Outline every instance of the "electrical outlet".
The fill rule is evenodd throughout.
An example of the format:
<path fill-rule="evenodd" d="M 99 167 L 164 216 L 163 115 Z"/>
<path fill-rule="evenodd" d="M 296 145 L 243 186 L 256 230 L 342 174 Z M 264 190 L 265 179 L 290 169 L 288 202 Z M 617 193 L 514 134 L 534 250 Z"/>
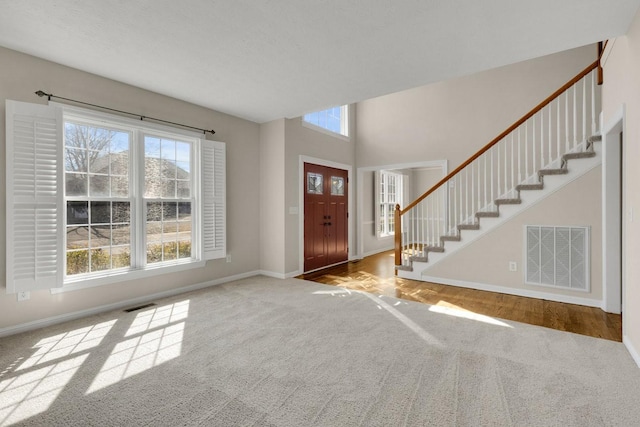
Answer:
<path fill-rule="evenodd" d="M 25 301 L 30 299 L 30 292 L 28 291 L 24 291 L 22 292 L 18 292 L 17 295 L 17 301 Z"/>
<path fill-rule="evenodd" d="M 509 264 L 509 271 L 516 272 L 517 270 L 517 262 L 513 261 L 510 261 Z"/>
<path fill-rule="evenodd" d="M 229 253 L 226 257 L 226 261 L 227 263 L 231 263 L 232 261 L 231 253 L 230 255 Z"/>

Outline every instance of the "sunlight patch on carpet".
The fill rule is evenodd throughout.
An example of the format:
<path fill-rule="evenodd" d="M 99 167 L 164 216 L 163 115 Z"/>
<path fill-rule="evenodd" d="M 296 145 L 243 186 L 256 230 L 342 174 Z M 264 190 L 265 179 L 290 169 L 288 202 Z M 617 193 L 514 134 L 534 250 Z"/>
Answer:
<path fill-rule="evenodd" d="M 0 425 L 7 425 L 19 422 L 44 412 L 49 408 L 72 378 L 78 369 L 85 361 L 89 354 L 84 354 L 36 369 L 29 369 L 21 374 L 0 382 Z"/>
<path fill-rule="evenodd" d="M 131 337 L 116 344 L 110 355 L 85 394 L 89 394 L 115 384 L 123 380 L 158 366 L 181 355 L 185 325 L 185 321 L 178 321 L 188 318 L 189 300 L 179 302 L 139 313 L 124 337 Z"/>
<path fill-rule="evenodd" d="M 132 336 L 141 333 L 185 319 L 188 317 L 189 307 L 190 300 L 185 300 L 183 301 L 151 309 L 138 313 L 134 321 L 127 332 L 125 336 Z"/>
<path fill-rule="evenodd" d="M 34 347 L 39 349 L 15 370 L 17 371 L 28 369 L 37 365 L 53 361 L 73 354 L 78 353 L 97 347 L 115 324 L 118 321 L 116 319 L 77 329 L 40 340 Z"/>

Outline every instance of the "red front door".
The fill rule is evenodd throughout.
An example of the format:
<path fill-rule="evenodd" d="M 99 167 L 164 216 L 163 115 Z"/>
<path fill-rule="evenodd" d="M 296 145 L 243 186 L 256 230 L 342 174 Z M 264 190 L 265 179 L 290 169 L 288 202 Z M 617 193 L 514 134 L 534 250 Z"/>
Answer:
<path fill-rule="evenodd" d="M 304 163 L 305 188 L 304 213 L 304 271 L 309 271 L 348 260 L 348 171 L 314 164 Z"/>

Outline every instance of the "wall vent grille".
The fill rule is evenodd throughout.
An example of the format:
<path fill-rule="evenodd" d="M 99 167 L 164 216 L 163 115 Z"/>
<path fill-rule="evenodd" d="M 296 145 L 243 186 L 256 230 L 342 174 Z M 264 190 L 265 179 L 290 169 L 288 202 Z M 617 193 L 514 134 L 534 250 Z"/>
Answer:
<path fill-rule="evenodd" d="M 527 225 L 525 229 L 526 237 L 526 260 L 525 283 L 531 284 L 583 291 L 590 291 L 589 273 L 590 269 L 589 242 L 589 227 L 559 226 L 541 226 Z"/>

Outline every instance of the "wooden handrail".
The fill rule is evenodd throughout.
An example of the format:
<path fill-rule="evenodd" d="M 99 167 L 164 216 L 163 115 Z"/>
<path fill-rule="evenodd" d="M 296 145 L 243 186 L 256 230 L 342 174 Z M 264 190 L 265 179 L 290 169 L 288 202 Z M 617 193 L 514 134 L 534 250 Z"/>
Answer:
<path fill-rule="evenodd" d="M 508 135 L 533 116 L 585 76 L 598 67 L 600 62 L 598 59 L 561 87 L 530 111 L 486 145 L 436 184 L 406 207 L 400 211 L 400 215 L 403 215 L 435 191 L 441 186 L 447 182 L 462 170 Z"/>

